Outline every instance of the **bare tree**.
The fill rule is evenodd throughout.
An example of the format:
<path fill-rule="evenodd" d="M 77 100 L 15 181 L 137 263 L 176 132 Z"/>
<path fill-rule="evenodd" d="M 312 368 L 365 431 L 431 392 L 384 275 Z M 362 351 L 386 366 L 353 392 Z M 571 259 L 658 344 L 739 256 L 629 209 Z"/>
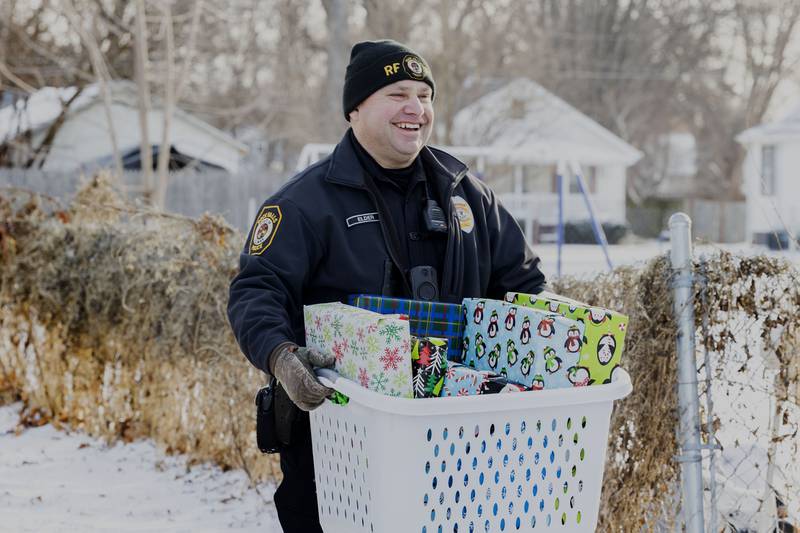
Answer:
<path fill-rule="evenodd" d="M 152 149 L 149 137 L 149 125 L 148 116 L 151 110 L 150 90 L 148 79 L 148 37 L 145 0 L 136 0 L 136 28 L 135 35 L 136 51 L 135 72 L 136 78 L 138 111 L 140 127 L 140 159 L 142 175 L 144 196 L 148 199 L 152 199 L 154 190 L 154 182 L 152 158 Z"/>
<path fill-rule="evenodd" d="M 43 85 L 82 85 L 97 81 L 135 77 L 143 111 L 159 104 L 168 112 L 177 105 L 227 130 L 258 129 L 269 141 L 269 157 L 291 163 L 292 156 L 307 141 L 335 141 L 342 128 L 340 95 L 349 42 L 370 38 L 393 38 L 411 45 L 430 61 L 437 84 L 437 143 L 449 143 L 454 113 L 474 99 L 517 76 L 530 77 L 645 152 L 647 156 L 632 170 L 628 196 L 638 203 L 654 193 L 665 173 L 651 153 L 659 151 L 664 135 L 676 130 L 693 132 L 698 145 L 698 190 L 703 194 L 737 197 L 741 151 L 732 139 L 739 131 L 762 120 L 780 83 L 795 70 L 788 44 L 795 35 L 800 4 L 791 0 L 567 0 L 486 0 L 400 0 L 384 4 L 371 0 L 241 0 L 220 3 L 172 0 L 167 4 L 150 0 L 73 0 L 94 46 L 71 24 L 68 33 L 54 25 L 63 2 L 5 0 L 0 25 L 0 79 L 20 96 Z M 144 172 L 151 168 L 149 138 L 140 147 Z M 743 73 L 746 83 L 735 83 L 734 68 Z M 169 151 L 170 137 L 160 139 L 163 154 Z M 743 50 L 739 62 L 730 49 Z"/>
<path fill-rule="evenodd" d="M 332 140 L 338 139 L 342 132 L 343 124 L 341 111 L 342 107 L 342 88 L 348 57 L 348 13 L 346 0 L 323 0 L 322 4 L 326 13 L 328 36 L 326 48 L 327 60 L 327 74 L 325 80 L 325 117 L 325 136 Z"/>
<path fill-rule="evenodd" d="M 176 95 L 174 71 L 175 67 L 174 54 L 174 44 L 172 10 L 169 3 L 164 3 L 161 7 L 163 14 L 163 24 L 165 37 L 164 41 L 165 51 L 164 74 L 164 91 L 162 136 L 157 165 L 157 177 L 153 204 L 163 209 L 165 205 L 169 174 L 169 163 L 171 155 L 171 132 Z"/>

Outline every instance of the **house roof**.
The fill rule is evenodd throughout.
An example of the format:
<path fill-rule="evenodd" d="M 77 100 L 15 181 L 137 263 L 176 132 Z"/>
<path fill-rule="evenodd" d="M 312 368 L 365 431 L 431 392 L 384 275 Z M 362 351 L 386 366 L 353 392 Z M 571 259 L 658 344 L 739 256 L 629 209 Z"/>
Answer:
<path fill-rule="evenodd" d="M 58 118 L 66 102 L 75 95 L 77 87 L 58 88 L 54 87 L 45 87 L 33 93 L 27 98 L 0 109 L 0 142 L 5 142 L 29 131 L 34 133 L 47 127 Z M 180 109 L 177 105 L 174 109 L 175 118 L 179 118 L 231 146 L 244 155 L 248 150 L 247 146 L 221 130 Z M 117 80 L 108 83 L 113 104 L 124 105 L 137 108 L 138 100 L 136 85 L 128 80 Z M 96 83 L 86 86 L 69 108 L 69 114 L 73 116 L 102 98 L 99 85 Z M 160 99 L 153 98 L 152 105 L 153 109 L 162 109 Z"/>
<path fill-rule="evenodd" d="M 482 97 L 456 114 L 453 124 L 453 142 L 460 145 L 486 147 L 494 158 L 514 163 L 556 163 L 560 161 L 570 161 L 590 165 L 618 164 L 630 166 L 643 157 L 641 152 L 593 120 L 531 80 L 519 77 L 501 88 Z"/>
<path fill-rule="evenodd" d="M 29 131 L 37 131 L 51 124 L 60 114 L 64 105 L 77 91 L 76 87 L 59 88 L 55 87 L 45 87 L 30 94 L 27 98 L 18 100 L 12 104 L 0 109 L 0 140 L 4 142 Z M 75 112 L 86 107 L 93 102 L 97 96 L 98 88 L 96 84 L 92 84 L 84 89 L 70 107 L 71 111 Z"/>
<path fill-rule="evenodd" d="M 750 128 L 737 135 L 736 139 L 739 143 L 744 144 L 771 142 L 779 142 L 785 140 L 800 140 L 800 104 L 797 107 L 779 120 Z"/>

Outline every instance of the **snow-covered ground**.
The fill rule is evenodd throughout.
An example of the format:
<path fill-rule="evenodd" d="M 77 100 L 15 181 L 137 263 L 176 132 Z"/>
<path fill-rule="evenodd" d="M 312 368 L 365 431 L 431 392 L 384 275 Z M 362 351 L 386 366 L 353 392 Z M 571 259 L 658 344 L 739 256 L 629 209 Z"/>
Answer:
<path fill-rule="evenodd" d="M 185 458 L 164 455 L 152 442 L 145 441 L 109 446 L 84 434 L 55 430 L 51 425 L 24 429 L 18 436 L 15 431 L 21 404 L 0 407 L 0 531 L 10 533 L 33 532 L 111 532 L 126 531 L 149 532 L 206 532 L 233 531 L 267 533 L 280 532 L 272 497 L 275 486 L 267 484 L 254 489 L 249 487 L 247 478 L 242 471 L 224 472 L 208 464 L 187 468 Z"/>

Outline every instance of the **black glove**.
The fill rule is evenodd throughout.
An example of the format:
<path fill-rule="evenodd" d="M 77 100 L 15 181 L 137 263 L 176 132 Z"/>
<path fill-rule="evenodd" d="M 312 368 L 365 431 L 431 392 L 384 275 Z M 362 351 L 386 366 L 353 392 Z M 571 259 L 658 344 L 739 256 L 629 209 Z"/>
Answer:
<path fill-rule="evenodd" d="M 270 357 L 270 370 L 273 376 L 279 381 L 289 397 L 299 408 L 305 411 L 310 411 L 321 405 L 325 398 L 331 395 L 334 390 L 321 384 L 313 372 L 314 367 L 331 367 L 335 361 L 335 357 L 331 354 L 323 354 L 312 349 L 298 346 L 292 343 L 284 343 L 277 347 Z"/>

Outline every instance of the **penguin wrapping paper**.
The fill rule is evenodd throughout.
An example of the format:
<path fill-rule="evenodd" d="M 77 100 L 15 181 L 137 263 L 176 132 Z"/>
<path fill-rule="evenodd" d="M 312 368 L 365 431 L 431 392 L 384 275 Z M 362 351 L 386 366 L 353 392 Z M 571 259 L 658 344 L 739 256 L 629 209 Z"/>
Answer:
<path fill-rule="evenodd" d="M 445 374 L 444 383 L 440 397 L 445 397 L 479 395 L 486 394 L 518 392 L 526 389 L 522 386 L 511 383 L 503 377 L 491 372 L 478 370 L 469 367 L 459 363 L 450 362 Z"/>
<path fill-rule="evenodd" d="M 584 331 L 584 324 L 553 313 L 496 300 L 468 298 L 463 301 L 466 322 L 463 346 L 463 362 L 468 366 L 497 373 L 510 380 L 532 390 L 561 388 L 579 385 L 575 378 Z"/>
<path fill-rule="evenodd" d="M 304 306 L 306 346 L 335 355 L 335 370 L 342 376 L 358 383 L 363 387 L 388 396 L 413 398 L 412 384 L 411 341 L 408 318 L 402 315 L 383 315 L 336 302 Z"/>
<path fill-rule="evenodd" d="M 546 291 L 533 295 L 512 292 L 506 293 L 506 300 L 512 304 L 555 312 L 563 316 L 585 324 L 585 336 L 581 347 L 579 364 L 572 379 L 578 384 L 588 385 L 608 383 L 612 381 L 614 372 L 619 366 L 624 346 L 625 336 L 629 320 L 627 316 L 607 309 L 592 306 Z"/>
<path fill-rule="evenodd" d="M 440 396 L 443 385 L 445 372 L 447 368 L 447 361 L 448 341 L 444 339 L 426 337 L 422 338 L 412 336 L 412 348 L 411 355 L 413 375 L 412 380 L 414 398 L 427 398 Z"/>
<path fill-rule="evenodd" d="M 431 337 L 448 339 L 448 359 L 461 362 L 461 343 L 463 335 L 463 313 L 461 304 L 423 301 L 360 294 L 350 296 L 347 302 L 351 305 L 383 314 L 403 314 L 409 316 L 411 334 L 420 337 Z"/>

